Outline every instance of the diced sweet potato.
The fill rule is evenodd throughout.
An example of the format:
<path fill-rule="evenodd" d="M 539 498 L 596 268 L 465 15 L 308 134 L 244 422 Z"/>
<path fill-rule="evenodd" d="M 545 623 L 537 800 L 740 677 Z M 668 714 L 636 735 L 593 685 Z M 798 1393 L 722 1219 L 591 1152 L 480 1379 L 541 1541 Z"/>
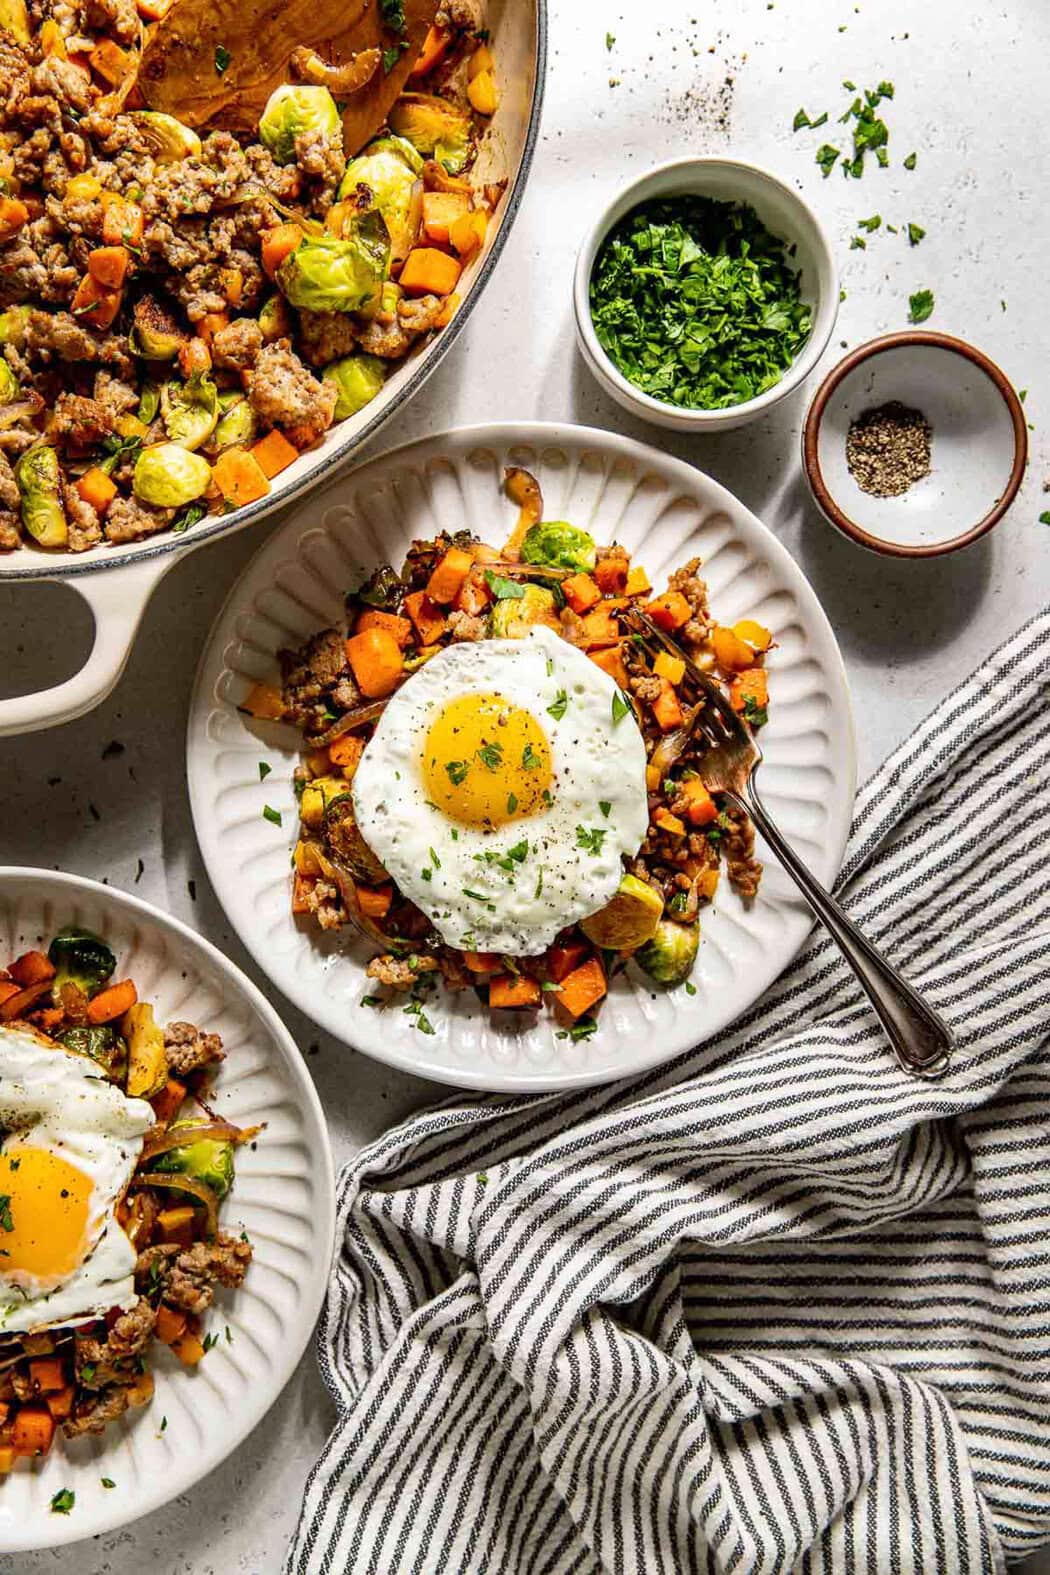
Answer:
<path fill-rule="evenodd" d="M 589 611 L 601 598 L 601 591 L 595 580 L 587 573 L 577 573 L 562 582 L 562 591 L 570 608 L 581 616 Z"/>
<path fill-rule="evenodd" d="M 629 680 L 623 660 L 621 648 L 619 644 L 589 652 L 590 659 L 613 678 L 620 688 L 626 690 Z"/>
<path fill-rule="evenodd" d="M 346 642 L 347 656 L 356 681 L 363 695 L 369 698 L 381 698 L 391 693 L 401 678 L 404 668 L 403 654 L 395 638 L 385 629 L 372 627 L 352 636 Z"/>
<path fill-rule="evenodd" d="M 425 590 L 432 601 L 444 605 L 450 605 L 455 599 L 473 565 L 472 553 L 452 546 L 444 555 L 434 569 Z"/>
<path fill-rule="evenodd" d="M 524 975 L 507 975 L 494 976 L 489 985 L 489 1006 L 494 1009 L 534 1009 L 539 1006 L 541 998 L 541 987 L 537 981 Z"/>
<path fill-rule="evenodd" d="M 360 633 L 370 628 L 382 628 L 393 636 L 400 648 L 404 649 L 411 643 L 413 634 L 410 620 L 378 609 L 366 608 L 358 617 L 355 627 L 356 632 Z"/>
<path fill-rule="evenodd" d="M 663 630 L 670 632 L 684 625 L 691 616 L 691 608 L 685 597 L 678 591 L 670 591 L 661 596 L 653 599 L 647 605 L 645 610 L 654 623 Z"/>
<path fill-rule="evenodd" d="M 600 962 L 596 957 L 592 957 L 564 977 L 561 983 L 561 989 L 556 998 L 559 1009 L 574 1019 L 583 1015 L 603 998 L 607 989 L 605 974 Z"/>
<path fill-rule="evenodd" d="M 422 589 L 407 596 L 404 604 L 424 646 L 436 643 L 445 632 L 446 622 L 442 610 Z"/>

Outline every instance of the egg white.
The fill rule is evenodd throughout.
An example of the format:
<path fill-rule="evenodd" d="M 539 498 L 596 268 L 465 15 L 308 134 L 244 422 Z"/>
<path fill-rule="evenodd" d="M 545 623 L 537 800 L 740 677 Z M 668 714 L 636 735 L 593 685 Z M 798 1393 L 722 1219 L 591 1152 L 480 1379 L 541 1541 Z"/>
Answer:
<path fill-rule="evenodd" d="M 528 956 L 544 952 L 561 930 L 604 906 L 616 892 L 622 873 L 622 857 L 635 855 L 648 829 L 645 746 L 632 711 L 614 721 L 615 680 L 552 630 L 540 625 L 524 639 L 455 643 L 439 653 L 392 696 L 354 774 L 353 803 L 361 832 L 401 891 L 428 916 L 446 943 L 456 948 Z M 498 693 L 508 704 L 533 713 L 549 741 L 553 771 L 550 806 L 486 831 L 455 822 L 429 802 L 421 768 L 424 744 L 431 726 L 447 702 L 469 693 Z M 484 855 L 505 857 L 525 839 L 529 852 L 508 871 Z M 580 844 L 579 829 L 599 833 L 588 848 Z M 558 699 L 564 693 L 566 704 L 560 717 Z"/>
<path fill-rule="evenodd" d="M 48 1150 L 85 1174 L 92 1182 L 82 1257 L 76 1268 L 56 1282 L 6 1267 L 0 1254 L 0 1333 L 87 1321 L 116 1306 L 127 1308 L 137 1300 L 134 1286 L 135 1250 L 115 1219 L 115 1210 L 137 1165 L 144 1136 L 155 1118 L 147 1102 L 130 1098 L 105 1078 L 92 1059 L 66 1050 L 25 1027 L 0 1025 L 0 1128 L 5 1134 L 0 1151 L 10 1158 L 26 1147 Z"/>

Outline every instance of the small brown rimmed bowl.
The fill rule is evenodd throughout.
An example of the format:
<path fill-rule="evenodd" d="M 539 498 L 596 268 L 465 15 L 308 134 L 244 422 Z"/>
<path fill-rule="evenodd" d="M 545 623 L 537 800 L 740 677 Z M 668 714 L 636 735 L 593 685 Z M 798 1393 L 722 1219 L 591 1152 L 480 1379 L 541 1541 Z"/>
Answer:
<path fill-rule="evenodd" d="M 1001 370 L 981 351 L 963 341 L 941 333 L 917 330 L 893 333 L 871 341 L 850 352 L 826 377 L 811 403 L 802 434 L 802 464 L 815 501 L 827 520 L 859 545 L 896 557 L 932 557 L 960 549 L 983 537 L 1004 515 L 1020 488 L 1028 455 L 1027 425 L 1019 396 Z M 893 401 L 920 411 L 931 425 L 931 473 L 898 496 L 882 498 L 864 492 L 850 473 L 846 459 L 846 441 L 851 423 L 866 411 Z"/>

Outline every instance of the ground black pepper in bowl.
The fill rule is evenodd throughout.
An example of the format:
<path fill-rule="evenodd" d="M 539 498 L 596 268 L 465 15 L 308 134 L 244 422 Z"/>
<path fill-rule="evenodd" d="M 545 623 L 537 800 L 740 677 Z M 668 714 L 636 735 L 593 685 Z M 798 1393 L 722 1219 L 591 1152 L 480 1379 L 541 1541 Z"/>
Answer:
<path fill-rule="evenodd" d="M 880 406 L 866 410 L 851 422 L 846 441 L 846 457 L 849 471 L 863 492 L 878 497 L 898 497 L 931 472 L 932 428 L 922 412 L 896 401 L 889 401 Z"/>

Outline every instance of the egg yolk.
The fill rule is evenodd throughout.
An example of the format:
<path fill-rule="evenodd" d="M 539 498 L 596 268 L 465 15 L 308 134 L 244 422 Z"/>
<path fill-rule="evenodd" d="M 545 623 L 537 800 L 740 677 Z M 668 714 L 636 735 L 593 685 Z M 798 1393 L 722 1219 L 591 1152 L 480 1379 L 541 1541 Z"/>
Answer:
<path fill-rule="evenodd" d="M 15 1150 L 0 1155 L 0 1275 L 16 1271 L 47 1281 L 61 1279 L 72 1273 L 84 1259 L 88 1250 L 87 1230 L 92 1182 L 84 1172 L 49 1150 L 19 1145 Z"/>
<path fill-rule="evenodd" d="M 532 814 L 549 802 L 552 773 L 550 747 L 544 728 L 530 712 L 512 705 L 498 694 L 461 695 L 444 706 L 429 729 L 424 745 L 422 767 L 428 799 L 448 816 L 464 824 L 481 828 L 495 827 Z"/>

